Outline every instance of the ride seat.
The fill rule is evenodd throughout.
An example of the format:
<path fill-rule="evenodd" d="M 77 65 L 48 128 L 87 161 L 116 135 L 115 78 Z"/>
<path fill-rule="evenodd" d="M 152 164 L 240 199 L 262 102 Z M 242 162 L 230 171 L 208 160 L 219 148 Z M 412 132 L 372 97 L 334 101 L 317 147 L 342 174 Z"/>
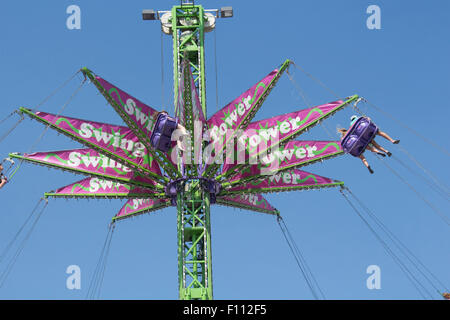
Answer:
<path fill-rule="evenodd" d="M 168 115 L 164 113 L 160 113 L 157 119 L 152 132 L 150 139 L 152 146 L 157 149 L 164 152 L 168 152 L 171 146 L 171 138 L 172 134 L 178 125 L 178 118 L 173 118 Z"/>
<path fill-rule="evenodd" d="M 348 153 L 356 157 L 362 154 L 368 145 L 373 139 L 376 135 L 378 131 L 378 127 L 370 120 L 364 117 L 360 117 L 353 125 L 348 131 L 344 137 L 341 142 L 344 152 Z"/>

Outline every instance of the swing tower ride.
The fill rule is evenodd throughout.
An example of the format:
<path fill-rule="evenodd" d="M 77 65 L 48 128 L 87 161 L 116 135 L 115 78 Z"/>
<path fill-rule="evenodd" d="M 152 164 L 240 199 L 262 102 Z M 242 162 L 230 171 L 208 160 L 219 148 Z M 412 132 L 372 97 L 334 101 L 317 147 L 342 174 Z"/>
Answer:
<path fill-rule="evenodd" d="M 113 218 L 113 222 L 174 205 L 177 209 L 178 277 L 180 299 L 213 299 L 211 248 L 210 204 L 217 204 L 279 216 L 278 210 L 271 206 L 262 194 L 267 193 L 343 186 L 343 182 L 299 170 L 303 166 L 344 154 L 340 141 L 298 141 L 294 138 L 358 99 L 358 95 L 259 121 L 250 122 L 281 76 L 292 62 L 287 60 L 238 97 L 207 119 L 205 84 L 205 34 L 215 28 L 216 18 L 233 17 L 232 7 L 224 7 L 219 10 L 206 10 L 190 1 L 183 1 L 169 11 L 143 10 L 143 20 L 160 20 L 162 32 L 173 37 L 174 101 L 176 119 L 185 130 L 182 148 L 171 142 L 172 133 L 160 121 L 162 114 L 85 68 L 80 70 L 96 87 L 128 126 L 121 126 L 73 118 L 22 108 L 19 111 L 78 142 L 88 148 L 25 154 L 9 154 L 12 158 L 88 176 L 82 180 L 45 194 L 45 197 L 126 199 L 124 206 Z M 240 140 L 244 156 L 250 160 L 259 158 L 259 162 L 222 162 L 218 159 L 228 158 L 230 149 L 232 161 L 237 157 L 234 142 Z"/>

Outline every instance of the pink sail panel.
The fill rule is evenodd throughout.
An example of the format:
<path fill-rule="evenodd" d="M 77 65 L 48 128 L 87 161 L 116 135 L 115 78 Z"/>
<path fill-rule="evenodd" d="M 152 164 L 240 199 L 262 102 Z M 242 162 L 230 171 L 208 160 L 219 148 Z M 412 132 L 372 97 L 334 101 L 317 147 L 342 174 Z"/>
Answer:
<path fill-rule="evenodd" d="M 203 130 L 206 123 L 201 104 L 198 91 L 195 84 L 189 61 L 184 60 L 181 67 L 182 73 L 181 73 L 178 85 L 178 94 L 176 108 L 176 114 L 179 115 L 181 123 L 185 126 L 190 134 L 189 137 L 181 138 L 186 144 L 185 148 L 189 150 L 189 144 L 194 147 L 194 153 L 186 152 L 182 153 L 186 163 L 192 163 L 199 164 L 201 159 Z M 189 106 L 188 110 L 185 106 Z M 173 159 L 170 160 L 173 164 Z"/>
<path fill-rule="evenodd" d="M 141 214 L 161 209 L 170 206 L 170 201 L 167 199 L 153 199 L 143 198 L 141 199 L 129 199 L 116 215 L 113 217 L 113 221 L 119 220 L 132 217 Z"/>
<path fill-rule="evenodd" d="M 244 123 L 254 114 L 255 110 L 253 110 L 259 99 L 268 89 L 271 82 L 276 76 L 280 70 L 275 69 L 253 86 L 213 115 L 207 122 L 209 128 L 211 141 L 215 144 L 219 154 L 233 134 Z"/>
<path fill-rule="evenodd" d="M 276 172 L 291 168 L 303 166 L 321 160 L 336 156 L 343 153 L 343 151 L 339 141 L 288 141 L 285 145 L 274 148 L 270 152 L 257 158 L 258 163 L 246 166 L 244 169 L 240 169 L 239 172 L 231 179 L 234 181 L 245 179 L 252 177 L 256 177 L 260 175 L 270 175 Z M 225 163 L 223 167 L 223 173 L 226 173 L 236 167 L 236 164 Z"/>
<path fill-rule="evenodd" d="M 197 164 L 201 163 L 202 155 L 202 148 L 203 130 L 206 120 L 200 100 L 198 89 L 196 88 L 194 79 L 190 67 L 187 67 L 190 81 L 191 94 L 192 104 L 192 110 L 194 122 L 194 131 L 192 137 L 191 137 L 194 148 L 194 157 L 193 162 Z"/>
<path fill-rule="evenodd" d="M 244 209 L 271 214 L 279 214 L 278 210 L 271 206 L 269 202 L 260 194 L 244 194 L 242 195 L 237 195 L 221 196 L 217 198 L 217 203 L 222 205 Z"/>
<path fill-rule="evenodd" d="M 119 159 L 123 159 L 122 163 L 131 163 L 161 176 L 161 172 L 158 164 L 147 152 L 145 146 L 141 143 L 133 132 L 127 127 L 108 124 L 67 117 L 63 116 L 57 116 L 53 114 L 38 111 L 29 115 L 41 121 L 50 125 L 60 131 L 71 136 L 89 146 L 100 149 L 100 152 L 105 151 L 105 155 L 113 155 Z"/>
<path fill-rule="evenodd" d="M 110 83 L 104 79 L 98 76 L 94 77 L 106 91 L 109 95 L 118 105 L 124 113 L 124 115 L 120 114 L 123 118 L 125 114 L 127 118 L 123 120 L 127 123 L 131 122 L 137 126 L 145 135 L 150 135 L 155 121 L 154 116 L 157 112 L 156 110 L 147 105 L 115 86 Z"/>
<path fill-rule="evenodd" d="M 187 71 L 188 69 L 188 76 L 190 80 L 190 84 L 192 101 L 192 105 L 193 117 L 194 121 L 198 121 L 202 123 L 202 124 L 206 122 L 205 116 L 203 112 L 203 109 L 201 104 L 198 90 L 195 85 L 195 83 L 191 69 L 188 64 Z"/>
<path fill-rule="evenodd" d="M 245 147 L 250 156 L 255 156 L 259 153 L 266 151 L 270 146 L 278 144 L 294 138 L 307 128 L 346 105 L 347 103 L 342 100 L 333 102 L 298 111 L 251 123 L 249 125 L 240 139 L 241 142 Z"/>
<path fill-rule="evenodd" d="M 46 193 L 46 196 L 59 197 L 96 197 L 115 198 L 119 197 L 136 198 L 148 197 L 153 195 L 154 196 L 156 192 L 145 188 L 132 186 L 114 181 L 102 179 L 97 177 L 89 177 L 64 187 L 62 187 L 50 193 Z"/>
<path fill-rule="evenodd" d="M 185 111 L 184 90 L 185 92 L 184 76 L 185 68 L 182 68 L 182 73 L 181 73 L 178 85 L 177 96 L 175 108 L 175 115 L 179 118 L 179 122 L 183 125 L 185 125 Z"/>
<path fill-rule="evenodd" d="M 247 183 L 229 189 L 225 191 L 227 194 L 240 193 L 259 193 L 274 192 L 305 189 L 330 187 L 344 184 L 342 182 L 338 182 L 328 178 L 304 171 L 296 169 L 291 169 L 268 176 L 262 180 Z"/>
<path fill-rule="evenodd" d="M 53 167 L 104 178 L 116 180 L 121 182 L 128 183 L 154 189 L 156 185 L 154 181 L 141 175 L 136 174 L 129 168 L 99 153 L 93 149 L 74 149 L 70 150 L 43 152 L 39 152 L 28 154 L 22 156 L 10 154 L 11 156 L 23 159 L 27 161 L 33 162 Z"/>
<path fill-rule="evenodd" d="M 253 165 L 248 165 L 240 168 L 236 173 L 236 174 L 231 176 L 231 182 L 237 182 L 241 180 L 250 178 L 251 177 L 259 177 L 261 174 L 261 164 L 251 164 Z M 236 168 L 236 165 L 226 164 L 224 164 L 222 174 L 226 174 L 230 172 Z"/>

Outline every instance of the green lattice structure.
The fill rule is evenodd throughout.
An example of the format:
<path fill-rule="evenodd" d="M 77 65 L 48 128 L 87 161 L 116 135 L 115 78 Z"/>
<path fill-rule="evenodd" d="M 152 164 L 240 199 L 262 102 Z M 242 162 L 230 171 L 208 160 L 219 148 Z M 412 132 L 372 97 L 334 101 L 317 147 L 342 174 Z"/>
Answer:
<path fill-rule="evenodd" d="M 201 185 L 202 181 L 198 179 L 192 179 L 184 182 L 181 186 L 177 199 L 177 216 L 179 283 L 179 299 L 213 299 L 212 283 L 211 250 L 210 206 L 209 194 L 205 192 Z M 191 134 L 191 141 L 193 141 L 194 125 L 192 93 L 191 83 L 188 77 L 188 72 L 183 72 L 183 67 L 191 69 L 195 85 L 198 91 L 203 113 L 206 115 L 204 30 L 204 8 L 199 5 L 184 4 L 179 6 L 174 6 L 171 11 L 172 22 L 174 85 L 174 102 L 177 103 L 180 81 L 184 74 L 184 125 Z M 185 164 L 185 173 L 188 178 L 198 176 L 196 164 Z M 194 146 L 189 146 L 191 150 L 190 159 L 194 159 Z M 189 62 L 183 66 L 183 61 Z"/>

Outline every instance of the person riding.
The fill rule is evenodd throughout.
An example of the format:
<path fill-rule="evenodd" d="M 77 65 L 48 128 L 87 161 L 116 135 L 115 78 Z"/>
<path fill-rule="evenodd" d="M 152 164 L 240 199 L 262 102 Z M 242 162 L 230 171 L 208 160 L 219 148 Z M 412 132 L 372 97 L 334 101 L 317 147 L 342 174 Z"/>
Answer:
<path fill-rule="evenodd" d="M 4 169 L 2 164 L 0 164 L 0 177 L 1 181 L 0 184 L 0 188 L 1 188 L 7 183 L 7 179 L 5 175 L 4 177 L 2 170 L 3 172 L 3 168 Z"/>
<path fill-rule="evenodd" d="M 393 154 L 378 144 L 373 138 L 372 141 L 367 145 L 366 149 L 372 152 L 384 157 L 387 155 L 390 157 Z M 388 134 L 378 129 L 376 134 L 388 140 L 394 144 L 398 144 L 401 140 L 395 140 L 391 138 Z M 359 157 L 363 163 L 368 169 L 371 174 L 375 173 L 374 172 L 364 155 L 364 150 Z M 342 140 L 347 133 L 349 129 L 339 128 L 338 131 L 341 135 Z M 358 116 L 354 115 L 351 118 L 350 129 L 359 118 Z M 371 118 L 366 117 L 370 122 Z"/>
<path fill-rule="evenodd" d="M 401 141 L 397 139 L 397 140 L 392 139 L 388 134 L 378 129 L 376 134 L 384 138 L 394 144 L 397 144 Z M 361 117 L 355 116 L 357 115 L 352 115 L 351 118 L 350 127 L 354 125 L 353 124 Z M 367 117 L 364 118 L 369 119 L 367 120 L 371 121 L 371 118 Z M 376 145 L 380 146 L 377 144 L 376 144 Z"/>
<path fill-rule="evenodd" d="M 368 168 L 369 171 L 372 175 L 374 172 L 372 168 L 371 168 L 367 160 L 364 155 L 364 149 L 363 153 L 360 154 L 359 157 L 362 161 L 364 165 Z M 341 135 L 341 140 L 344 138 L 348 131 L 348 129 L 340 128 L 337 129 L 337 130 Z M 372 146 L 369 145 L 365 148 L 373 152 L 381 155 L 382 153 L 377 152 Z"/>
<path fill-rule="evenodd" d="M 182 138 L 189 135 L 185 127 L 178 123 L 177 128 L 175 129 L 179 130 L 179 134 L 180 133 L 178 140 L 177 138 L 177 145 L 180 151 L 185 151 L 184 146 L 183 148 Z M 154 119 L 155 124 L 160 114 L 165 114 L 166 116 L 170 116 L 169 115 L 166 111 L 162 111 L 155 113 L 153 117 Z"/>

